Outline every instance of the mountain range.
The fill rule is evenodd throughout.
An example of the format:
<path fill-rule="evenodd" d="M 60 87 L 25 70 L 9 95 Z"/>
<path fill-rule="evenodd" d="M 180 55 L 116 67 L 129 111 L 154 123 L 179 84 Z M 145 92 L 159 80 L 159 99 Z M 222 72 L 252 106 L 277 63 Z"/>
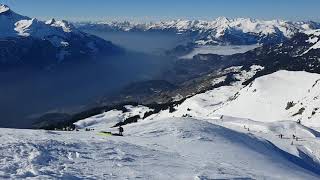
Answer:
<path fill-rule="evenodd" d="M 294 22 L 281 20 L 260 20 L 248 18 L 239 18 L 231 19 L 224 17 L 220 17 L 212 21 L 194 20 L 178 20 L 158 22 L 143 23 L 121 22 L 100 22 L 76 23 L 76 26 L 82 29 L 92 29 L 106 31 L 117 31 L 134 32 L 138 31 L 143 32 L 170 32 L 180 34 L 189 34 L 194 40 L 193 42 L 199 45 L 235 44 L 242 44 L 269 43 L 278 43 L 292 37 L 297 33 L 320 28 L 320 23 L 309 21 Z"/>

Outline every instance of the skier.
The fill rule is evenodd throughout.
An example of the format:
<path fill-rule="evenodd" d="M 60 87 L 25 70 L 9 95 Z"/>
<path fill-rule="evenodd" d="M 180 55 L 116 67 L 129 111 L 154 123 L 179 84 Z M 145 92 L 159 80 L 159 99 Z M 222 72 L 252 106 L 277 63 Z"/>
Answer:
<path fill-rule="evenodd" d="M 122 126 L 119 126 L 119 135 L 122 136 L 123 134 L 124 129 L 123 128 Z"/>
<path fill-rule="evenodd" d="M 297 122 L 299 124 L 301 124 L 301 119 L 298 119 Z"/>
<path fill-rule="evenodd" d="M 281 134 L 279 136 L 281 140 L 283 138 L 283 134 Z"/>

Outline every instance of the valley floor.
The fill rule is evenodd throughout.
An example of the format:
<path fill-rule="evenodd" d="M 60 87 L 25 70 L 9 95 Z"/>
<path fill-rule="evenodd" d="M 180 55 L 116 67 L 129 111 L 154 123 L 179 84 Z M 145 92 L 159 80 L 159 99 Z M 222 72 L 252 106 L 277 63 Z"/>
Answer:
<path fill-rule="evenodd" d="M 27 178 L 36 179 L 169 179 L 228 179 L 232 178 L 249 179 L 320 179 L 319 151 L 320 147 L 319 133 L 313 130 L 293 122 L 288 121 L 268 123 L 257 122 L 245 119 L 223 117 L 223 119 L 166 118 L 159 120 L 145 120 L 138 123 L 125 126 L 125 137 L 97 135 L 100 130 L 107 130 L 110 126 L 101 122 L 90 126 L 95 131 L 86 131 L 82 130 L 70 132 L 55 131 L 0 129 L 0 178 L 23 179 Z M 302 139 L 295 141 L 291 146 L 293 132 Z M 284 138 L 280 139 L 277 135 L 285 131 Z"/>

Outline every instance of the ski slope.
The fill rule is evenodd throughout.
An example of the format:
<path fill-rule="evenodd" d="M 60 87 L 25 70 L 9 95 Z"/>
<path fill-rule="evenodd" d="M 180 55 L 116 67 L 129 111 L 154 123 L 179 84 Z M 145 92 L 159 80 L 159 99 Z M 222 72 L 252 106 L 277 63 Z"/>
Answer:
<path fill-rule="evenodd" d="M 320 93 L 319 87 L 320 75 L 311 73 L 303 72 L 278 71 L 278 72 L 258 78 L 249 85 L 239 91 L 234 100 L 228 102 L 221 108 L 214 112 L 217 114 L 222 114 L 237 117 L 248 118 L 266 122 L 270 121 L 289 120 L 297 121 L 299 119 L 307 126 L 319 127 L 320 125 L 318 108 L 320 107 L 320 103 L 319 99 Z M 289 101 L 293 103 L 292 107 L 287 107 Z"/>
<path fill-rule="evenodd" d="M 290 145 L 290 140 L 281 140 L 277 138 L 273 126 L 280 128 L 283 126 L 256 124 L 250 121 L 244 122 L 252 128 L 252 132 L 242 131 L 241 119 L 228 118 L 224 120 L 204 120 L 188 118 L 168 118 L 160 120 L 146 120 L 133 124 L 125 126 L 125 137 L 96 135 L 99 129 L 108 130 L 109 126 L 106 126 L 101 122 L 89 126 L 97 130 L 88 132 L 83 130 L 70 132 L 54 131 L 28 130 L 1 129 L 0 138 L 1 147 L 0 152 L 0 178 L 21 179 L 29 178 L 34 179 L 138 179 L 215 179 L 219 178 L 226 179 L 234 178 L 253 179 L 320 179 L 319 164 L 311 163 L 303 158 L 290 153 L 303 148 L 297 145 Z M 314 145 L 305 149 L 316 152 L 320 144 L 308 130 L 301 129 L 306 138 L 311 138 Z M 260 137 L 261 133 L 255 134 L 255 131 L 263 128 L 269 129 L 264 131 L 266 139 Z M 308 168 L 307 164 L 315 165 Z M 275 144 L 281 144 L 281 149 Z"/>

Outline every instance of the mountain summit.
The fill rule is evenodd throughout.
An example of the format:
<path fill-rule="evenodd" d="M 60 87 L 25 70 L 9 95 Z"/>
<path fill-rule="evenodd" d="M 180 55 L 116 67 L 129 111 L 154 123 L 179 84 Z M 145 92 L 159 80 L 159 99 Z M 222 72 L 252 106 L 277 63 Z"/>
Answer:
<path fill-rule="evenodd" d="M 0 14 L 6 13 L 6 12 L 10 11 L 10 8 L 8 6 L 1 4 L 0 5 Z"/>
<path fill-rule="evenodd" d="M 35 18 L 31 18 L 15 13 L 7 5 L 0 5 L 0 54 L 1 52 L 0 60 L 0 64 L 5 65 L 16 66 L 17 64 L 22 65 L 26 65 L 45 66 L 63 62 L 66 61 L 72 61 L 85 59 L 89 59 L 100 54 L 110 55 L 119 51 L 120 49 L 111 43 L 92 35 L 90 35 L 80 31 L 67 21 L 57 21 L 53 19 L 46 22 L 41 21 Z"/>

